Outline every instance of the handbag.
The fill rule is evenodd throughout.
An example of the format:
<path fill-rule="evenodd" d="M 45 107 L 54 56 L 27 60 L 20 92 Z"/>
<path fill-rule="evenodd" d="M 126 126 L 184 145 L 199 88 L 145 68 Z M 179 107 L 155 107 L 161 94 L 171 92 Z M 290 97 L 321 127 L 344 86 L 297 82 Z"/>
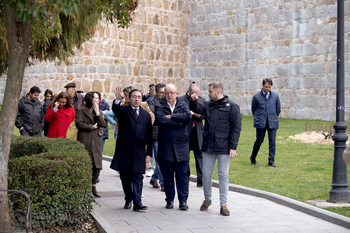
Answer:
<path fill-rule="evenodd" d="M 73 120 L 68 128 L 66 132 L 66 138 L 72 140 L 77 140 L 78 130 L 78 128 L 76 126 L 76 120 Z"/>

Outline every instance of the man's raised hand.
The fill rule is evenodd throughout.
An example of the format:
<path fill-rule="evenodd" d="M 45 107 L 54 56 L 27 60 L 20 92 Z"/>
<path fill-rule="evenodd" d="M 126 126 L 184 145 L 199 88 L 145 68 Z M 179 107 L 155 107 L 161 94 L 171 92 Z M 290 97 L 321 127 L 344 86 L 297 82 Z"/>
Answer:
<path fill-rule="evenodd" d="M 122 98 L 122 88 L 120 87 L 116 87 L 115 91 L 114 89 L 115 96 L 117 100 L 121 100 Z"/>

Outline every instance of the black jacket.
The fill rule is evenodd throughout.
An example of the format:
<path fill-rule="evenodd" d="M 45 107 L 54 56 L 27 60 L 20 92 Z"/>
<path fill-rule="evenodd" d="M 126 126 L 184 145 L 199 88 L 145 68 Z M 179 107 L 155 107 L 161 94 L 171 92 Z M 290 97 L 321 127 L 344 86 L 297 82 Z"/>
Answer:
<path fill-rule="evenodd" d="M 188 125 L 188 133 L 190 137 L 192 130 L 196 130 L 199 148 L 201 148 L 203 139 L 203 129 L 204 129 L 202 120 L 205 118 L 202 116 L 200 117 L 192 116 L 192 120 L 191 121 Z M 184 102 L 190 107 L 191 98 L 188 94 L 188 92 L 183 96 L 179 97 L 180 100 Z M 205 101 L 201 96 L 197 96 L 199 97 L 197 101 L 198 103 L 203 105 Z M 195 126 L 193 126 L 193 121 L 195 121 Z M 190 108 L 193 112 L 198 113 L 194 111 Z"/>
<path fill-rule="evenodd" d="M 45 101 L 43 105 L 43 113 L 45 117 L 48 107 L 49 103 L 54 99 L 52 95 L 50 99 Z M 50 123 L 46 121 L 44 121 L 44 136 L 47 136 L 49 128 Z"/>
<path fill-rule="evenodd" d="M 110 108 L 108 104 L 105 100 L 102 100 L 101 105 L 99 108 L 99 110 L 103 111 L 107 110 L 108 112 L 110 109 Z M 108 139 L 108 123 L 105 119 L 106 123 L 103 129 L 103 136 L 102 134 L 103 139 Z"/>
<path fill-rule="evenodd" d="M 205 115 L 205 123 L 203 137 L 203 142 L 201 151 L 206 152 L 212 154 L 229 154 L 230 149 L 236 150 L 237 147 L 241 129 L 241 120 L 240 109 L 238 105 L 231 101 L 225 96 L 223 101 L 213 102 L 215 101 L 207 102 L 203 105 L 196 102 L 190 101 L 191 109 L 200 114 Z"/>
<path fill-rule="evenodd" d="M 34 105 L 32 104 L 27 95 L 27 96 L 21 98 L 19 102 L 17 115 L 16 118 L 15 125 L 19 130 L 22 126 L 29 134 L 34 135 L 38 133 L 43 130 L 44 126 L 44 119 L 43 108 L 42 103 L 38 100 L 35 101 Z"/>
<path fill-rule="evenodd" d="M 148 100 L 147 102 L 150 109 L 153 113 L 154 115 L 155 113 L 155 106 L 160 103 L 161 99 L 156 95 L 156 96 Z M 156 140 L 158 139 L 158 127 L 156 121 L 155 122 L 152 126 L 153 132 L 153 139 Z"/>
<path fill-rule="evenodd" d="M 120 106 L 120 102 L 118 105 L 113 102 L 112 109 L 118 120 L 119 129 L 118 134 L 114 157 L 109 168 L 120 171 L 143 174 L 145 173 L 146 155 L 152 156 L 152 148 L 153 144 L 152 133 L 152 121 L 149 113 L 141 107 L 139 107 L 139 116 L 137 120 L 131 105 Z M 145 150 L 147 145 L 147 151 Z"/>
<path fill-rule="evenodd" d="M 191 114 L 188 107 L 186 103 L 183 102 L 177 97 L 175 107 L 173 113 L 171 113 L 171 110 L 165 98 L 163 98 L 158 105 L 155 106 L 155 115 L 158 126 L 158 147 L 157 162 L 175 162 L 175 157 L 177 162 L 189 162 L 189 140 L 188 136 L 187 125 L 191 119 Z M 171 119 L 166 118 L 165 115 L 171 115 Z"/>

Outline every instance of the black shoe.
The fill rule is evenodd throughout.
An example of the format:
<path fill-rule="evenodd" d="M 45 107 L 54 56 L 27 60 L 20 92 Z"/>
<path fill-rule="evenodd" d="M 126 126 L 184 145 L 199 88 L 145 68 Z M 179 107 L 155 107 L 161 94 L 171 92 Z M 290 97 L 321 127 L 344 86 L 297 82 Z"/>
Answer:
<path fill-rule="evenodd" d="M 257 165 L 257 163 L 255 159 L 252 159 L 250 156 L 251 164 L 253 165 Z"/>
<path fill-rule="evenodd" d="M 278 166 L 273 163 L 268 163 L 268 166 L 275 167 L 276 167 Z"/>
<path fill-rule="evenodd" d="M 149 208 L 147 206 L 143 206 L 142 203 L 137 203 L 139 204 L 134 204 L 133 211 L 137 211 L 146 210 Z"/>
<path fill-rule="evenodd" d="M 173 209 L 173 202 L 167 202 L 166 207 L 166 209 Z"/>
<path fill-rule="evenodd" d="M 202 180 L 197 180 L 197 187 L 202 187 L 203 185 Z"/>
<path fill-rule="evenodd" d="M 100 199 L 101 196 L 98 192 L 96 188 L 96 186 L 92 186 L 92 193 L 95 197 L 99 197 Z"/>
<path fill-rule="evenodd" d="M 124 209 L 130 209 L 131 207 L 131 202 L 127 201 L 126 200 L 124 207 Z"/>
<path fill-rule="evenodd" d="M 179 209 L 182 210 L 188 210 L 189 209 L 188 205 L 184 202 L 181 202 L 179 206 Z"/>

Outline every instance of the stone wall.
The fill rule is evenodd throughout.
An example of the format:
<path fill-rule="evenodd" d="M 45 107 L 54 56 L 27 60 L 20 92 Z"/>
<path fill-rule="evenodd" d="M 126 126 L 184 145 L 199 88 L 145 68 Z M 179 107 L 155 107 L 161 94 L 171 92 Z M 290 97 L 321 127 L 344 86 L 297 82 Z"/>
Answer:
<path fill-rule="evenodd" d="M 120 85 L 124 86 L 132 85 L 146 92 L 149 83 L 171 82 L 177 85 L 181 94 L 185 92 L 190 82 L 194 80 L 200 84 L 202 96 L 207 96 L 208 84 L 213 81 L 220 81 L 224 83 L 226 94 L 240 105 L 243 115 L 251 115 L 250 108 L 252 96 L 261 89 L 261 79 L 269 77 L 274 81 L 273 90 L 280 95 L 282 110 L 281 116 L 290 118 L 335 120 L 336 70 L 336 29 L 337 11 L 336 0 L 245 0 L 238 1 L 227 0 L 141 0 L 130 29 L 118 29 L 106 23 L 102 23 L 93 39 L 84 44 L 82 52 L 78 50 L 70 66 L 62 65 L 58 67 L 53 64 L 40 64 L 28 68 L 23 87 L 23 94 L 34 84 L 43 89 L 62 90 L 66 82 L 75 81 L 82 91 L 97 90 L 103 93 L 103 97 L 109 101 L 113 99 L 112 88 Z M 350 46 L 349 42 L 350 32 L 350 0 L 345 2 L 345 59 L 346 63 L 345 76 L 345 108 L 350 108 Z M 6 76 L 0 78 L 0 101 L 2 101 Z M 350 120 L 350 111 L 345 110 L 345 121 Z"/>
<path fill-rule="evenodd" d="M 146 92 L 150 83 L 169 82 L 176 84 L 182 90 L 182 86 L 188 86 L 186 79 L 189 75 L 188 51 L 189 33 L 189 10 L 187 1 L 167 0 L 141 0 L 134 17 L 134 21 L 128 29 L 119 29 L 113 25 L 101 22 L 94 38 L 85 43 L 81 51 L 76 51 L 76 55 L 72 60 L 71 66 L 41 63 L 27 68 L 25 76 L 22 95 L 26 93 L 34 85 L 39 86 L 43 92 L 48 88 L 54 91 L 58 90 L 62 91 L 67 83 L 73 81 L 77 83 L 77 89 L 85 92 L 93 90 L 101 92 L 106 100 L 110 101 L 114 99 L 113 89 L 117 86 L 125 86 L 132 85 Z M 0 97 L 2 101 L 6 75 L 0 81 Z"/>
<path fill-rule="evenodd" d="M 290 118 L 335 120 L 336 50 L 336 31 L 337 9 L 336 1 L 330 0 L 278 0 L 251 0 L 247 1 L 209 0 L 192 0 L 190 4 L 190 58 L 191 76 L 202 81 L 202 89 L 206 91 L 208 83 L 218 80 L 222 81 L 227 89 L 227 94 L 240 105 L 244 115 L 250 115 L 251 98 L 261 87 L 262 78 L 272 78 L 274 82 L 272 90 L 280 95 L 282 110 L 281 116 Z M 350 107 L 350 81 L 349 77 L 350 65 L 349 59 L 350 5 L 349 1 L 345 1 L 345 12 L 346 20 L 345 24 L 346 38 L 345 46 L 346 74 L 346 108 Z M 346 121 L 350 116 L 350 111 L 346 111 Z"/>

